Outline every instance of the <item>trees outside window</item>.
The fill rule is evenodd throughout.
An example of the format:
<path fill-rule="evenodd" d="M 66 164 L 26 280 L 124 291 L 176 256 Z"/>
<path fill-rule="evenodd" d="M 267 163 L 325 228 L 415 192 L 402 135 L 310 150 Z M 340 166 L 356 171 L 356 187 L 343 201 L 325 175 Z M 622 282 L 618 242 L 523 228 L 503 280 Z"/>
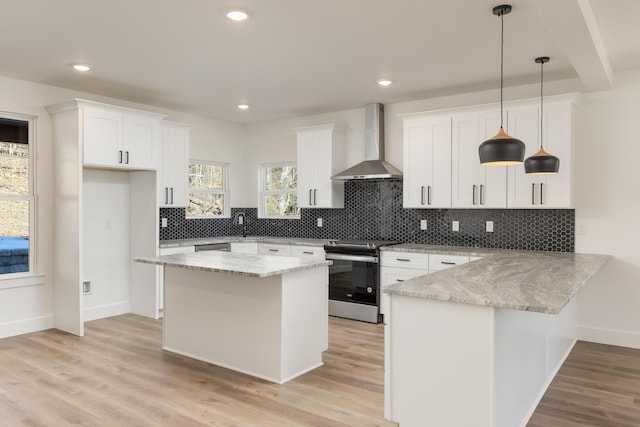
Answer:
<path fill-rule="evenodd" d="M 261 190 L 260 217 L 285 218 L 300 218 L 299 209 L 297 203 L 297 167 L 295 163 L 280 163 L 278 164 L 265 164 L 261 165 L 260 175 L 261 179 L 260 186 Z"/>

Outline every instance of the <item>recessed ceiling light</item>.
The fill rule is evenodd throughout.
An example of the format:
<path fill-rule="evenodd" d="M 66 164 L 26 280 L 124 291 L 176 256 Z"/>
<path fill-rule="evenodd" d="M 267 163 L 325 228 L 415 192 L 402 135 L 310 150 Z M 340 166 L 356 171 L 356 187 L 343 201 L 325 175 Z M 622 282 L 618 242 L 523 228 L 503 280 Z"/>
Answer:
<path fill-rule="evenodd" d="M 76 71 L 81 71 L 83 72 L 91 70 L 92 68 L 90 65 L 86 64 L 74 64 L 73 67 Z"/>
<path fill-rule="evenodd" d="M 241 10 L 232 10 L 228 12 L 227 12 L 226 16 L 230 19 L 236 21 L 243 21 L 247 19 L 248 19 L 248 14 L 245 12 Z"/>
<path fill-rule="evenodd" d="M 378 81 L 377 79 L 377 84 L 381 86 L 388 86 L 392 84 L 393 82 L 391 80 L 387 79 L 379 79 Z"/>
<path fill-rule="evenodd" d="M 237 108 L 241 110 L 245 110 L 249 109 L 249 105 L 245 104 L 239 104 L 238 103 Z"/>

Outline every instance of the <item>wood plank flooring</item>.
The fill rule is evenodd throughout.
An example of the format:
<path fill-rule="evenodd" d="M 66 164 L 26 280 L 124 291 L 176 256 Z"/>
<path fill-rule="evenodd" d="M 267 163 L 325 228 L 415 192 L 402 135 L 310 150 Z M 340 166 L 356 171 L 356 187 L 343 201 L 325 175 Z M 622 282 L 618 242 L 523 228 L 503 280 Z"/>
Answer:
<path fill-rule="evenodd" d="M 579 341 L 574 348 L 554 379 L 527 425 L 529 427 L 640 427 L 640 350 L 598 344 Z"/>
<path fill-rule="evenodd" d="M 124 315 L 85 323 L 86 337 L 80 338 L 54 330 L 40 332 L 0 340 L 0 427 L 40 426 L 244 426 L 395 426 L 383 418 L 383 326 L 330 317 L 330 348 L 323 356 L 326 365 L 284 385 L 277 385 L 160 350 L 161 322 L 134 315 Z M 528 427 L 640 427 L 640 350 L 578 342 L 529 422 Z"/>
<path fill-rule="evenodd" d="M 383 418 L 383 326 L 330 317 L 330 349 L 323 354 L 324 366 L 283 385 L 278 385 L 161 350 L 161 322 L 134 315 L 124 315 L 85 323 L 85 338 L 80 338 L 55 330 L 44 331 L 0 340 L 0 426 L 169 426 L 396 426 Z"/>

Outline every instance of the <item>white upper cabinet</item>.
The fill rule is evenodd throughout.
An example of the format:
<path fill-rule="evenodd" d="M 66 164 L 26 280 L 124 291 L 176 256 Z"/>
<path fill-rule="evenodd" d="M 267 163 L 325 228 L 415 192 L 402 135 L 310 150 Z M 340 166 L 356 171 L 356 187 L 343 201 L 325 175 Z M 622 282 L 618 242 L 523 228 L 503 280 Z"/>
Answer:
<path fill-rule="evenodd" d="M 446 208 L 451 207 L 451 115 L 413 115 L 402 117 L 404 128 L 404 155 L 403 204 L 404 208 Z"/>
<path fill-rule="evenodd" d="M 159 160 L 159 129 L 162 115 L 86 101 L 76 100 L 77 106 L 81 112 L 81 126 L 83 138 L 83 164 L 89 166 L 109 167 L 129 169 L 157 169 Z"/>
<path fill-rule="evenodd" d="M 481 165 L 479 161 L 478 147 L 484 141 L 494 136 L 498 131 L 500 124 L 500 110 L 495 110 L 483 112 L 473 112 L 454 114 L 452 118 L 452 208 L 505 208 L 507 203 L 506 196 L 506 167 L 489 167 Z"/>
<path fill-rule="evenodd" d="M 545 101 L 543 123 L 543 141 L 545 150 L 560 159 L 560 168 L 558 174 L 545 175 L 526 175 L 523 165 L 508 166 L 508 191 L 507 206 L 511 208 L 573 208 L 572 191 L 572 148 L 573 98 L 561 97 Z M 526 145 L 526 158 L 536 153 L 540 146 L 540 105 L 533 105 L 508 109 L 508 134 L 522 140 Z"/>
<path fill-rule="evenodd" d="M 343 132 L 333 124 L 324 125 L 295 129 L 297 133 L 298 196 L 298 206 L 304 208 L 344 208 L 344 182 L 331 180 L 331 176 L 344 170 L 344 160 Z"/>
<path fill-rule="evenodd" d="M 175 123 L 168 123 L 164 122 L 161 127 L 161 166 L 158 171 L 158 202 L 161 207 L 186 207 L 188 203 L 188 175 L 189 153 L 189 139 L 190 127 Z"/>

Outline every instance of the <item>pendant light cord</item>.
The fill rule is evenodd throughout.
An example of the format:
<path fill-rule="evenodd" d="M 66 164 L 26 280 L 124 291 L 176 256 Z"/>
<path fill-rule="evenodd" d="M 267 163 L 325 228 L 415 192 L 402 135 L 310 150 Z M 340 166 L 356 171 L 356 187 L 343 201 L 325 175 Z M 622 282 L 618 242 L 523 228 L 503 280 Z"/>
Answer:
<path fill-rule="evenodd" d="M 541 100 L 540 113 L 540 148 L 543 149 L 543 122 L 544 118 L 543 109 L 543 80 L 544 82 L 543 76 L 544 60 L 540 60 L 541 67 L 541 71 L 540 96 Z"/>
<path fill-rule="evenodd" d="M 500 97 L 501 117 L 501 121 L 500 128 L 503 129 L 503 79 L 504 47 L 504 12 L 500 13 L 501 21 L 501 56 L 500 69 L 501 67 L 500 76 Z"/>

